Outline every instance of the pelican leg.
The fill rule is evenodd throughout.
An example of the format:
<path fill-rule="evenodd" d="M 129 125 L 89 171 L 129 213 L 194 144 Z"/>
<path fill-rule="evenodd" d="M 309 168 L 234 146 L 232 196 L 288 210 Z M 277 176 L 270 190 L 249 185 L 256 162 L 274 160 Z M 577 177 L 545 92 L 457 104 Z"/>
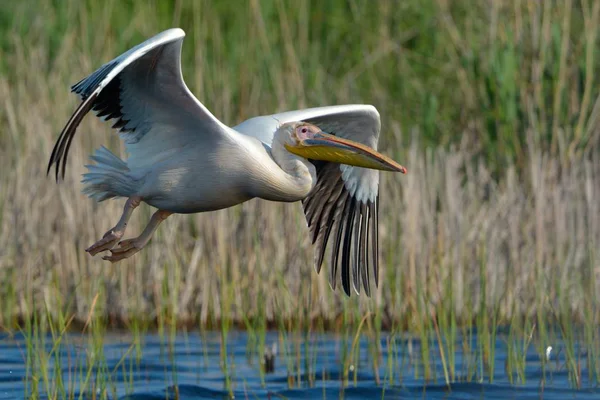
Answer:
<path fill-rule="evenodd" d="M 104 256 L 103 259 L 114 263 L 129 257 L 140 251 L 150 240 L 153 234 L 160 224 L 162 222 L 173 213 L 163 210 L 159 210 L 154 213 L 150 221 L 142 233 L 136 238 L 120 241 L 118 247 L 111 249 L 111 256 Z"/>
<path fill-rule="evenodd" d="M 114 247 L 124 234 L 126 227 L 134 209 L 140 205 L 141 201 L 140 197 L 130 197 L 126 202 L 121 217 L 116 226 L 111 229 L 104 234 L 102 239 L 101 239 L 86 249 L 86 252 L 93 256 L 102 251 L 109 250 Z"/>

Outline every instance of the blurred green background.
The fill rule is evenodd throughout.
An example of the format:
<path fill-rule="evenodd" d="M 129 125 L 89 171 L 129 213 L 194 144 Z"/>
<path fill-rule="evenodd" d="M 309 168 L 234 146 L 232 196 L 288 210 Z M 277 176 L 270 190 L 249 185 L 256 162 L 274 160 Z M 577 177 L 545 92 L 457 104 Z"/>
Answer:
<path fill-rule="evenodd" d="M 220 116 L 232 124 L 258 112 L 344 102 L 368 102 L 378 106 L 385 123 L 399 122 L 406 133 L 418 126 L 422 146 L 450 145 L 464 140 L 498 167 L 507 162 L 523 162 L 527 147 L 534 144 L 569 159 L 595 143 L 593 111 L 599 91 L 594 78 L 598 70 L 597 43 L 598 4 L 594 1 L 459 1 L 435 0 L 413 1 L 366 1 L 344 0 L 314 1 L 253 0 L 235 1 L 71 1 L 30 0 L 22 2 L 5 2 L 0 15 L 1 70 L 15 80 L 22 71 L 11 56 L 17 50 L 40 46 L 45 50 L 37 74 L 66 74 L 74 83 L 80 77 L 75 71 L 86 74 L 105 61 L 164 29 L 178 25 L 188 33 L 184 54 L 184 73 L 192 89 Z M 89 65 L 57 70 L 65 57 L 87 57 Z M 529 129 L 533 143 L 527 143 Z"/>

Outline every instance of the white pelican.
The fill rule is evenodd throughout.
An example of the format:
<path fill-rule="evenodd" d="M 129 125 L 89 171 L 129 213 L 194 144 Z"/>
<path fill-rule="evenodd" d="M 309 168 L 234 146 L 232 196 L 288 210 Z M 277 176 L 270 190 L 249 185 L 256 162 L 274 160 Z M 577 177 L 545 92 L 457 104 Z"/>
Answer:
<path fill-rule="evenodd" d="M 228 208 L 256 197 L 272 201 L 293 202 L 301 200 L 313 242 L 316 246 L 314 264 L 316 271 L 320 271 L 329 237 L 333 232 L 333 247 L 331 254 L 330 286 L 335 290 L 337 269 L 341 260 L 341 274 L 344 291 L 350 296 L 351 274 L 354 290 L 360 293 L 360 280 L 369 296 L 369 258 L 378 285 L 378 170 L 406 172 L 404 167 L 376 151 L 380 129 L 379 113 L 372 105 L 348 105 L 314 108 L 252 118 L 232 128 L 219 121 L 189 91 L 182 78 L 180 60 L 184 32 L 180 29 L 171 29 L 157 35 L 107 63 L 71 88 L 83 100 L 62 131 L 51 154 L 47 172 L 55 165 L 57 178 L 64 177 L 68 151 L 78 126 L 90 109 L 105 120 L 115 120 L 113 127 L 119 130 L 129 156 L 125 161 L 102 146 L 90 158 L 95 162 L 83 176 L 84 193 L 99 202 L 114 197 L 127 198 L 120 221 L 98 241 L 85 250 L 92 255 L 109 250 L 103 259 L 115 262 L 131 256 L 145 247 L 160 223 L 173 213 L 195 213 Z M 147 226 L 137 238 L 121 241 L 132 212 L 142 201 L 157 208 Z"/>

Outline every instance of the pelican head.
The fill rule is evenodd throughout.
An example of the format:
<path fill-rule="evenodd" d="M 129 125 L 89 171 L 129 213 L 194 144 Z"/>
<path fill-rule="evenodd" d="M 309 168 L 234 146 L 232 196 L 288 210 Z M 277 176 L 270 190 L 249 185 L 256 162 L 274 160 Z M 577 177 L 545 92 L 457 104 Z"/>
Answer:
<path fill-rule="evenodd" d="M 278 129 L 288 131 L 290 140 L 283 144 L 290 153 L 309 159 L 326 161 L 366 168 L 379 170 L 400 172 L 405 174 L 407 169 L 390 158 L 363 144 L 323 132 L 320 128 L 312 124 L 304 122 L 291 122 L 283 125 Z"/>

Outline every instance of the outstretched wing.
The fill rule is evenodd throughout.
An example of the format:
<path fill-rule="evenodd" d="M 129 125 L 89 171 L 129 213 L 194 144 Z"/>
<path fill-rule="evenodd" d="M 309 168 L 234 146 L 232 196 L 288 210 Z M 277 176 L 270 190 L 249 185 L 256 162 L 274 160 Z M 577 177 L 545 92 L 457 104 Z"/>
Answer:
<path fill-rule="evenodd" d="M 227 133 L 227 128 L 217 119 L 197 100 L 184 83 L 181 71 L 181 49 L 185 32 L 177 28 L 165 31 L 136 46 L 113 60 L 105 64 L 89 76 L 71 87 L 72 91 L 79 95 L 82 101 L 63 129 L 53 149 L 48 166 L 48 173 L 55 164 L 57 181 L 60 174 L 64 178 L 69 149 L 78 126 L 86 114 L 91 110 L 105 120 L 116 120 L 112 128 L 119 129 L 130 156 L 128 164 L 151 164 L 198 136 L 197 132 L 201 131 L 205 135 L 213 132 L 218 135 Z"/>
<path fill-rule="evenodd" d="M 356 293 L 360 292 L 361 282 L 367 295 L 370 296 L 370 266 L 372 266 L 376 287 L 379 279 L 378 256 L 378 191 L 379 171 L 327 162 L 311 160 L 317 169 L 317 183 L 309 195 L 302 201 L 313 244 L 315 244 L 315 268 L 319 273 L 324 259 L 328 242 L 334 242 L 331 251 L 330 284 L 335 290 L 338 266 L 341 270 L 342 285 L 346 294 L 350 295 L 351 280 Z M 376 109 L 369 105 L 341 105 L 343 106 L 320 107 L 252 118 L 235 127 L 237 131 L 254 137 L 269 145 L 278 126 L 283 123 L 293 121 L 305 121 L 316 125 L 325 132 L 356 141 L 377 150 L 380 128 L 380 118 Z"/>

